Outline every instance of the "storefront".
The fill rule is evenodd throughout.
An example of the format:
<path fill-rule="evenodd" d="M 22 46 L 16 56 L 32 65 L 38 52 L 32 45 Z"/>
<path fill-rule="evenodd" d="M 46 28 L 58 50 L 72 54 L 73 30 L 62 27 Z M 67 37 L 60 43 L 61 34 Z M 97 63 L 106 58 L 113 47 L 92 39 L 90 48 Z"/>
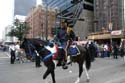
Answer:
<path fill-rule="evenodd" d="M 115 31 L 110 32 L 108 31 L 104 32 L 100 32 L 92 33 L 88 36 L 88 40 L 89 39 L 100 42 L 101 43 L 111 43 L 111 40 L 113 42 L 117 42 L 115 43 L 120 44 L 122 38 L 125 38 L 125 34 L 124 36 L 121 30 L 117 30 Z"/>

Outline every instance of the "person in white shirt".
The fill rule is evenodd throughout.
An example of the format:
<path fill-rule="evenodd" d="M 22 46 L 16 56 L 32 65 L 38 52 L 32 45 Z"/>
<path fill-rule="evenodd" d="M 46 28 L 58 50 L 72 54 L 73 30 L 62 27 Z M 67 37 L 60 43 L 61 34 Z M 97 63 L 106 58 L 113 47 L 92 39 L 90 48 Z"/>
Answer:
<path fill-rule="evenodd" d="M 104 57 L 107 57 L 108 47 L 108 45 L 106 43 L 104 46 Z"/>
<path fill-rule="evenodd" d="M 16 47 L 15 49 L 15 44 L 11 44 L 13 45 L 10 45 L 9 50 L 11 56 L 10 57 L 10 64 L 14 64 L 16 56 L 15 58 L 15 53 Z"/>

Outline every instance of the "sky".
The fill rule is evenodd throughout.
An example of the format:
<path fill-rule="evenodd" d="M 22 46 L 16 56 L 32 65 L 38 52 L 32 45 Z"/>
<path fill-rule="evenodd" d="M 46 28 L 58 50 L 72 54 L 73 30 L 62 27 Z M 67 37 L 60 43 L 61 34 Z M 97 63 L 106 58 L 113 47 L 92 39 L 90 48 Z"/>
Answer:
<path fill-rule="evenodd" d="M 13 23 L 14 15 L 14 11 L 13 13 L 14 9 L 14 0 L 0 0 L 0 40 L 3 39 L 5 34 L 4 35 L 5 31 L 4 33 L 5 29 L 5 27 L 12 24 Z M 41 0 L 37 0 L 39 1 L 36 3 L 41 3 Z M 23 8 L 23 7 L 22 6 L 22 8 Z M 22 11 L 23 11 L 23 10 L 22 9 Z"/>
<path fill-rule="evenodd" d="M 3 37 L 4 30 L 6 26 L 12 24 L 13 14 L 13 8 L 14 4 L 13 6 L 13 0 L 0 0 L 0 39 L 4 38 Z"/>

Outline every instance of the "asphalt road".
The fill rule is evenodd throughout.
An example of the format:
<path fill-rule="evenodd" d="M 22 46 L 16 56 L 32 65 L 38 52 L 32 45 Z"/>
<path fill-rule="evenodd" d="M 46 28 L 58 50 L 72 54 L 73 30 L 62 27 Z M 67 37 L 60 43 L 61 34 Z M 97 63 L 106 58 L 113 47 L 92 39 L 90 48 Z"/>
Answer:
<path fill-rule="evenodd" d="M 14 64 L 10 64 L 9 61 L 9 57 L 5 54 L 7 53 L 0 52 L 0 83 L 45 83 L 45 82 L 42 78 L 44 71 L 45 73 L 46 68 L 41 62 L 42 66 L 43 67 L 37 68 L 35 68 L 35 64 L 33 62 L 29 62 L 21 64 L 18 63 Z M 118 60 L 111 58 L 96 58 L 96 59 L 92 64 L 91 68 L 89 72 L 90 78 L 90 82 L 88 83 L 125 83 L 125 63 L 121 57 L 120 56 Z M 75 63 L 66 70 L 64 70 L 60 67 L 56 68 L 55 73 L 56 71 L 56 82 L 59 83 L 74 83 L 76 81 L 78 74 L 78 65 Z M 81 78 L 81 82 L 79 83 L 87 83 L 85 74 L 84 72 Z M 51 80 L 51 75 L 50 75 L 47 77 L 48 83 L 52 83 Z"/>

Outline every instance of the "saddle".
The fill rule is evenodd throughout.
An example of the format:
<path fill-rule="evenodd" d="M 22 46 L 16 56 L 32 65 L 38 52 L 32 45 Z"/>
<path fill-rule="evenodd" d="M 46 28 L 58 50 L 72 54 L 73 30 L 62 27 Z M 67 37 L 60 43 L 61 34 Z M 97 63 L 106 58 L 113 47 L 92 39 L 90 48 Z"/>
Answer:
<path fill-rule="evenodd" d="M 80 54 L 80 52 L 77 46 L 75 45 L 71 45 L 67 50 L 68 55 L 72 56 L 76 56 Z"/>

